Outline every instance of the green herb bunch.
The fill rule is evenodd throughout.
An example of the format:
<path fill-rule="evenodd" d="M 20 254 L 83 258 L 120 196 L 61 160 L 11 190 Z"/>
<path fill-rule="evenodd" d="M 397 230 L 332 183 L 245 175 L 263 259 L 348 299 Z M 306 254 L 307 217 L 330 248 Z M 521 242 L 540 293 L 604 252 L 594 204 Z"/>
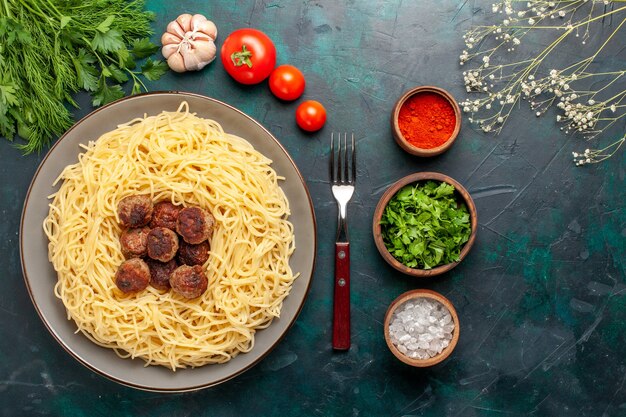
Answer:
<path fill-rule="evenodd" d="M 132 95 L 147 89 L 140 77 L 156 81 L 167 69 L 166 63 L 148 58 L 139 68 L 137 61 L 150 56 L 158 50 L 158 46 L 150 42 L 152 13 L 143 10 L 144 0 L 0 0 L 0 134 L 10 140 L 17 134 L 27 141 L 19 147 L 26 153 L 40 150 L 49 143 L 53 136 L 59 135 L 72 125 L 72 118 L 66 104 L 78 107 L 71 94 L 83 89 L 91 93 L 93 106 L 99 106 L 123 97 L 125 93 L 121 85 L 132 79 Z"/>
<path fill-rule="evenodd" d="M 403 187 L 391 198 L 384 211 L 380 222 L 383 240 L 390 253 L 401 263 L 411 268 L 430 269 L 436 266 L 458 261 L 462 246 L 468 241 L 471 233 L 470 217 L 467 207 L 455 198 L 453 186 L 444 182 L 426 181 Z"/>

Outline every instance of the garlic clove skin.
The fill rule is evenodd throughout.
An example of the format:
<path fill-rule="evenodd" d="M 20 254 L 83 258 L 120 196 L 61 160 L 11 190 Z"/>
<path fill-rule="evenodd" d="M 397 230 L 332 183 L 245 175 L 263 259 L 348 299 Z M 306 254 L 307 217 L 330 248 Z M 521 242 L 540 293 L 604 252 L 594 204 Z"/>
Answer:
<path fill-rule="evenodd" d="M 200 40 L 209 41 L 213 41 L 213 38 L 201 32 L 195 32 L 195 33 L 191 39 L 194 40 Z"/>
<path fill-rule="evenodd" d="M 212 62 L 216 57 L 216 47 L 215 43 L 211 40 L 197 40 L 193 42 L 198 60 L 199 60 L 199 65 L 198 69 L 201 69 L 205 66 Z"/>
<path fill-rule="evenodd" d="M 177 43 L 172 43 L 168 44 L 164 44 L 161 51 L 164 58 L 167 59 L 173 54 L 177 54 L 179 49 L 179 44 Z"/>
<path fill-rule="evenodd" d="M 203 68 L 215 59 L 216 55 L 216 46 L 212 40 L 207 41 L 201 40 L 193 40 L 189 42 L 189 45 L 184 46 L 179 50 L 183 58 L 186 69 L 195 71 Z"/>
<path fill-rule="evenodd" d="M 214 40 L 218 39 L 217 38 L 217 28 L 215 24 L 204 16 L 200 14 L 195 14 L 191 20 L 191 28 L 193 32 L 200 32 L 206 34 Z"/>
<path fill-rule="evenodd" d="M 199 61 L 194 50 L 192 48 L 191 42 L 187 42 L 182 44 L 181 45 L 179 51 L 184 63 L 186 70 L 196 70 L 199 63 Z"/>
<path fill-rule="evenodd" d="M 213 41 L 213 39 L 207 35 L 201 32 L 194 32 L 190 31 L 185 34 L 185 39 L 188 40 L 209 40 Z"/>
<path fill-rule="evenodd" d="M 198 33 L 190 31 L 186 33 L 185 34 L 185 39 L 189 41 L 190 40 L 198 39 L 202 38 L 203 33 Z M 209 36 L 205 36 L 206 39 Z"/>
<path fill-rule="evenodd" d="M 178 73 L 181 73 L 187 71 L 183 57 L 180 53 L 175 53 L 171 55 L 170 55 L 167 61 L 168 66 L 174 71 Z"/>
<path fill-rule="evenodd" d="M 166 32 L 162 35 L 161 40 L 161 44 L 165 46 L 165 45 L 174 44 L 179 44 L 182 42 L 182 38 L 176 35 L 169 32 Z"/>
<path fill-rule="evenodd" d="M 180 26 L 180 25 L 177 21 L 173 21 L 168 24 L 166 31 L 172 34 L 178 35 L 179 38 L 183 39 L 186 31 Z"/>
<path fill-rule="evenodd" d="M 161 36 L 162 49 L 162 53 L 171 69 L 176 72 L 183 72 L 189 70 L 199 70 L 203 68 L 216 58 L 217 49 L 214 41 L 217 36 L 217 29 L 216 25 L 201 14 L 192 15 L 187 13 L 179 16 L 173 21 L 168 24 L 167 31 Z"/>
<path fill-rule="evenodd" d="M 198 30 L 198 25 L 203 22 L 208 20 L 204 15 L 200 14 L 195 14 L 192 16 L 191 23 L 191 28 L 194 32 Z"/>
<path fill-rule="evenodd" d="M 192 28 L 192 23 L 191 25 L 192 19 L 192 15 L 187 13 L 183 14 L 181 14 L 176 20 L 181 27 L 185 32 L 190 31 Z"/>

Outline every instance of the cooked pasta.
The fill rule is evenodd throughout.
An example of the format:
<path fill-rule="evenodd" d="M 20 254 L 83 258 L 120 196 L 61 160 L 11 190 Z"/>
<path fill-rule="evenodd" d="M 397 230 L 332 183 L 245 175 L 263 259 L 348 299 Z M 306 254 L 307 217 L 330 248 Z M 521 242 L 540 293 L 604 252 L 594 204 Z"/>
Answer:
<path fill-rule="evenodd" d="M 58 191 L 52 195 L 44 230 L 49 240 L 49 258 L 58 274 L 55 294 L 64 303 L 68 316 L 87 337 L 99 345 L 114 349 L 120 357 L 143 358 L 147 365 L 156 364 L 175 369 L 226 362 L 238 354 L 253 349 L 255 330 L 269 326 L 274 318 L 279 316 L 283 300 L 287 296 L 296 277 L 289 265 L 289 258 L 295 249 L 293 225 L 288 221 L 289 209 L 288 201 L 278 183 L 282 180 L 270 166 L 271 161 L 244 139 L 224 132 L 216 121 L 201 118 L 190 112 L 184 101 L 176 112 L 163 112 L 159 115 L 135 119 L 85 145 L 77 163 L 66 167 L 54 184 L 61 182 Z M 115 271 L 124 260 L 119 241 L 121 232 L 116 213 L 117 204 L 122 198 L 135 194 L 149 194 L 154 202 L 167 200 L 175 204 L 200 206 L 210 211 L 216 219 L 216 227 L 210 242 L 210 256 L 203 266 L 209 281 L 209 288 L 201 297 L 191 300 L 151 287 L 134 294 L 123 294 L 114 283 Z"/>

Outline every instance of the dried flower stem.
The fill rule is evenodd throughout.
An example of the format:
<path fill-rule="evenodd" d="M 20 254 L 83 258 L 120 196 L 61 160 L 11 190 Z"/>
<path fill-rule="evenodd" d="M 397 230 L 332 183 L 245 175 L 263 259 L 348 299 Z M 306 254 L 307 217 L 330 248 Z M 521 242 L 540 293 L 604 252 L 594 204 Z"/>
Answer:
<path fill-rule="evenodd" d="M 479 63 L 463 73 L 467 92 L 479 96 L 461 102 L 464 112 L 470 113 L 470 121 L 479 125 L 483 131 L 499 133 L 512 112 L 522 100 L 527 100 L 538 118 L 554 105 L 563 112 L 556 117 L 565 132 L 580 132 L 588 139 L 592 139 L 617 122 L 626 118 L 626 90 L 623 85 L 626 69 L 611 71 L 594 72 L 589 70 L 608 45 L 620 38 L 626 24 L 626 9 L 625 0 L 563 0 L 557 1 L 535 0 L 504 0 L 492 5 L 492 12 L 505 15 L 499 24 L 473 27 L 463 36 L 467 48 L 460 56 L 460 65 L 473 61 Z M 603 41 L 591 55 L 573 64 L 558 68 L 550 67 L 549 59 L 563 46 L 566 39 L 583 37 L 581 42 L 584 46 L 591 38 L 593 26 L 608 20 L 612 21 L 615 16 L 621 16 L 621 20 L 611 31 L 604 35 Z M 508 55 L 536 31 L 545 34 L 552 30 L 555 34 L 554 40 L 531 58 L 511 62 Z M 577 165 L 604 161 L 616 152 L 624 141 L 623 137 L 614 143 L 599 150 L 588 150 L 582 163 L 577 159 Z M 561 18 L 563 22 L 560 26 L 548 22 Z"/>

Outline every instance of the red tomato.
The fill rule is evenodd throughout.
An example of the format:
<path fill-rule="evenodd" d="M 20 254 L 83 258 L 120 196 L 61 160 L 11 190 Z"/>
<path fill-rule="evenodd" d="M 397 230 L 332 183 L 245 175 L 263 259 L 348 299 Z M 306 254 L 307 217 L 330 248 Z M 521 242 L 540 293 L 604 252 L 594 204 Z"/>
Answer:
<path fill-rule="evenodd" d="M 245 28 L 236 30 L 229 35 L 225 40 L 221 48 L 221 60 L 227 73 L 237 81 L 243 84 L 256 84 L 262 81 L 268 77 L 274 68 L 276 63 L 276 50 L 274 44 L 268 36 L 259 30 Z"/>
<path fill-rule="evenodd" d="M 326 111 L 322 104 L 313 100 L 309 100 L 301 103 L 296 110 L 296 121 L 299 127 L 306 131 L 312 132 L 321 129 L 324 125 L 326 121 Z"/>
<path fill-rule="evenodd" d="M 269 86 L 271 91 L 277 98 L 288 101 L 294 100 L 300 97 L 304 91 L 305 87 L 305 79 L 301 71 L 295 67 L 290 65 L 280 65 L 271 74 L 269 80 Z"/>

